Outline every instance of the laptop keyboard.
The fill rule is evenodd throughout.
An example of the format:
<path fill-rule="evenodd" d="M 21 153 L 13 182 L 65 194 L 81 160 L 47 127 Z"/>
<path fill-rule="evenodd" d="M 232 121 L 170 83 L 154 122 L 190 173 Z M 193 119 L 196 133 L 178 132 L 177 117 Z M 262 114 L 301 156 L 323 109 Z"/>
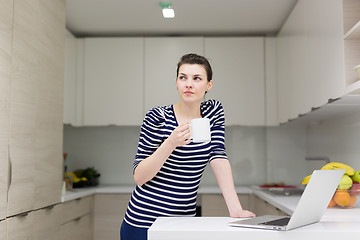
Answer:
<path fill-rule="evenodd" d="M 266 225 L 281 226 L 286 226 L 288 223 L 290 219 L 289 217 L 285 217 L 287 218 L 283 218 L 275 220 L 264 222 L 260 224 L 262 225 Z"/>

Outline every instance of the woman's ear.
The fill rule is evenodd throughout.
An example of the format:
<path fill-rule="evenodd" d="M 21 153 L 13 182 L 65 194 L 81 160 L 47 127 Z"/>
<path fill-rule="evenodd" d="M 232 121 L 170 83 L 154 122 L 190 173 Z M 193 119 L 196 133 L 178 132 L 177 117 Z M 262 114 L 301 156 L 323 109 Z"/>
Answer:
<path fill-rule="evenodd" d="M 210 80 L 208 83 L 208 87 L 206 91 L 207 92 L 212 88 L 213 84 L 213 80 Z"/>

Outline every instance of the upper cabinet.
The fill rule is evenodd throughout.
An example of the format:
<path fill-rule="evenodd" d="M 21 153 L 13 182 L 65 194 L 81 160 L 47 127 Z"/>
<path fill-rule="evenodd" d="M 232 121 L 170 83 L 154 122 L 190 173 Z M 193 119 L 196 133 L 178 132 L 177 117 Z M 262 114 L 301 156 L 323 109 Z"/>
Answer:
<path fill-rule="evenodd" d="M 9 134 L 10 112 L 10 97 L 11 75 L 11 61 L 12 39 L 12 32 L 13 10 L 12 2 L 7 0 L 0 0 L 1 9 L 0 10 L 0 221 L 6 217 L 7 196 L 9 161 Z M 1 232 L 4 229 L 0 229 Z"/>
<path fill-rule="evenodd" d="M 345 90 L 344 77 L 344 64 L 342 2 L 337 0 L 299 0 L 277 37 L 277 54 L 278 94 L 279 122 L 283 123 L 296 118 L 311 111 L 312 109 L 317 108 L 343 95 Z"/>
<path fill-rule="evenodd" d="M 226 119 L 226 125 L 235 125 L 258 126 L 265 125 L 265 87 L 264 64 L 264 38 L 260 37 L 207 37 L 205 40 L 205 55 L 209 60 L 212 66 L 214 72 L 213 79 L 214 85 L 205 98 L 209 99 L 213 98 L 221 101 L 224 108 Z"/>
<path fill-rule="evenodd" d="M 67 60 L 73 64 L 66 63 L 67 69 L 65 83 L 65 114 L 64 123 L 69 123 L 76 126 L 98 126 L 115 125 L 119 126 L 134 125 L 141 125 L 144 115 L 149 109 L 160 106 L 175 104 L 180 100 L 176 87 L 176 67 L 182 55 L 189 53 L 194 53 L 203 55 L 209 59 L 214 71 L 214 86 L 207 95 L 207 99 L 214 98 L 220 100 L 223 104 L 228 125 L 263 126 L 267 124 L 265 110 L 265 102 L 273 103 L 276 98 L 274 91 L 270 94 L 265 88 L 265 39 L 261 37 L 149 37 L 95 38 L 75 39 L 69 35 L 67 42 Z M 269 54 L 269 69 L 274 69 L 275 54 Z M 266 50 L 266 53 L 274 53 L 276 48 L 274 39 L 268 43 L 272 51 Z M 268 104 L 271 108 L 270 112 L 274 115 L 274 104 Z M 273 73 L 271 78 L 274 84 L 275 79 Z M 272 126 L 276 121 L 272 119 Z M 269 101 L 264 101 L 266 96 Z M 73 56 L 75 51 L 77 56 Z M 76 69 L 72 66 L 76 64 Z"/>
<path fill-rule="evenodd" d="M 140 125 L 143 118 L 144 86 L 144 47 L 143 38 L 132 38 L 85 38 L 84 49 L 83 107 L 83 122 L 85 126 L 118 125 Z"/>
<path fill-rule="evenodd" d="M 176 71 L 177 65 L 182 55 L 189 53 L 194 53 L 203 55 L 203 37 L 149 37 L 145 39 L 145 61 L 144 70 L 145 74 L 144 79 L 144 88 L 145 112 L 154 107 L 175 104 L 179 101 L 178 93 L 176 87 Z"/>
<path fill-rule="evenodd" d="M 357 74 L 354 68 L 360 64 L 360 0 L 343 0 L 343 13 L 344 45 L 345 67 L 345 88 L 346 86 L 345 94 L 360 94 L 360 73 Z"/>

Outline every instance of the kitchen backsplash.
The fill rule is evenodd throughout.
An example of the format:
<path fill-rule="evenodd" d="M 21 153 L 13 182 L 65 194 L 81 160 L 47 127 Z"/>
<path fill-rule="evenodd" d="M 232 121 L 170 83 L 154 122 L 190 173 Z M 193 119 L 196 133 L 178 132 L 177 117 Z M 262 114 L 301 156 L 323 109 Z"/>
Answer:
<path fill-rule="evenodd" d="M 360 152 L 359 148 L 360 140 L 360 113 L 334 120 L 318 123 L 317 125 L 305 126 L 293 124 L 277 127 L 226 127 L 226 149 L 232 166 L 235 185 L 261 184 L 265 182 L 284 182 L 288 184 L 300 184 L 300 180 L 310 172 L 322 166 L 325 162 L 318 161 L 314 162 L 305 161 L 305 156 L 328 156 L 331 161 L 337 161 L 349 164 L 356 169 L 360 170 Z M 74 127 L 66 125 L 64 129 L 64 152 L 68 153 L 67 164 L 69 171 L 92 166 L 101 171 L 101 184 L 126 184 L 133 185 L 132 168 L 133 160 L 136 153 L 140 127 Z M 207 167 L 201 185 L 216 185 L 216 181 L 209 166 Z"/>

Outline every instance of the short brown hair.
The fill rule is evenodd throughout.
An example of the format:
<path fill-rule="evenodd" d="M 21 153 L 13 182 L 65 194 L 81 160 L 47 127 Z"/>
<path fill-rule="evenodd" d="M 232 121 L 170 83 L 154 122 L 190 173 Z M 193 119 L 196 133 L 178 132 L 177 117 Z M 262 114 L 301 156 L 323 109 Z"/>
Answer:
<path fill-rule="evenodd" d="M 187 54 L 186 54 L 182 56 L 177 66 L 177 77 L 179 73 L 179 68 L 184 64 L 196 64 L 201 65 L 204 67 L 207 74 L 207 80 L 209 83 L 212 79 L 212 76 L 213 74 L 211 66 L 209 62 L 205 57 L 193 53 Z"/>

